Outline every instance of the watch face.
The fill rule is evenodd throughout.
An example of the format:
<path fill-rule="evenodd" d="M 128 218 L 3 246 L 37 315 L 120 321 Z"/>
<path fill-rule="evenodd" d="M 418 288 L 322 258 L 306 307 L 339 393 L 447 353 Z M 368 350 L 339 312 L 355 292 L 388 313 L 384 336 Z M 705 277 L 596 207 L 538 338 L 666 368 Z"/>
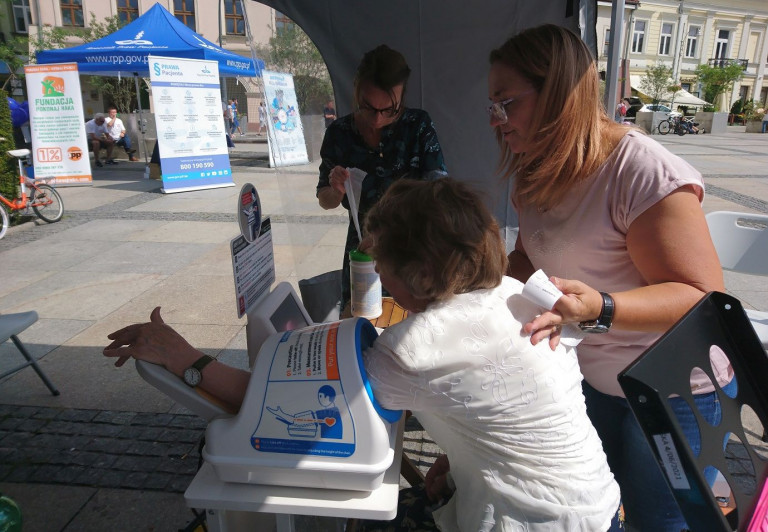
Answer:
<path fill-rule="evenodd" d="M 188 385 L 194 387 L 198 385 L 201 381 L 201 373 L 197 368 L 191 367 L 185 370 L 184 375 L 184 382 Z"/>

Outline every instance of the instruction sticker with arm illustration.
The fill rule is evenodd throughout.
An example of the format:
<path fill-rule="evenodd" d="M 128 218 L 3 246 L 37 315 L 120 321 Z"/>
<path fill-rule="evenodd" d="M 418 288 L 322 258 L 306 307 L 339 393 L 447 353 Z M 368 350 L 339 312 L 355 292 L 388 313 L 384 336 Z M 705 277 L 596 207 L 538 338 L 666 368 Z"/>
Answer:
<path fill-rule="evenodd" d="M 263 407 L 258 424 L 251 438 L 252 445 L 257 451 L 347 457 L 355 452 L 355 434 L 353 421 L 340 379 L 337 355 L 338 322 L 285 333 L 275 349 L 264 393 Z"/>

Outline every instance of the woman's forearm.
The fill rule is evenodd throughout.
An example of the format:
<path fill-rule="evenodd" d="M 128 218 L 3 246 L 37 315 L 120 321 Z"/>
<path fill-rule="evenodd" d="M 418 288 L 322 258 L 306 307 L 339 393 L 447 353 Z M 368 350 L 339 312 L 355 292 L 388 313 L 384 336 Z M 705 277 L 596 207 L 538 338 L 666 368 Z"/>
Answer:
<path fill-rule="evenodd" d="M 627 330 L 654 332 L 665 332 L 709 292 L 719 288 L 712 286 L 708 290 L 677 282 L 667 282 L 638 288 L 623 292 L 612 293 L 615 304 L 612 328 Z"/>

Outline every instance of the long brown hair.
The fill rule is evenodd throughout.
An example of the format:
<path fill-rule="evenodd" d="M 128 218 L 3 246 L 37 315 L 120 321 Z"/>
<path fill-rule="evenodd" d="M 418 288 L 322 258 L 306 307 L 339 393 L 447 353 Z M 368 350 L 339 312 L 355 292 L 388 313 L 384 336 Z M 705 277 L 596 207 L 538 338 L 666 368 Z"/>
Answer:
<path fill-rule="evenodd" d="M 531 205 L 541 209 L 548 209 L 558 204 L 574 185 L 588 178 L 607 157 L 613 147 L 607 140 L 607 133 L 621 127 L 608 117 L 599 98 L 599 80 L 594 60 L 588 48 L 578 36 L 569 30 L 555 25 L 544 25 L 528 29 L 512 37 L 490 54 L 490 64 L 500 63 L 515 70 L 532 84 L 539 96 L 527 140 L 529 147 L 525 153 L 513 154 L 507 146 L 498 127 L 496 133 L 501 152 L 499 171 L 506 177 L 516 176 L 513 198 L 517 205 Z"/>
<path fill-rule="evenodd" d="M 507 267 L 507 259 L 504 244 L 500 236 L 498 224 L 478 196 L 462 183 L 449 177 L 432 181 L 401 179 L 392 184 L 366 217 L 366 232 L 375 236 L 372 253 L 380 270 L 392 274 L 402 281 L 410 292 L 418 298 L 437 302 L 454 295 L 498 286 Z"/>

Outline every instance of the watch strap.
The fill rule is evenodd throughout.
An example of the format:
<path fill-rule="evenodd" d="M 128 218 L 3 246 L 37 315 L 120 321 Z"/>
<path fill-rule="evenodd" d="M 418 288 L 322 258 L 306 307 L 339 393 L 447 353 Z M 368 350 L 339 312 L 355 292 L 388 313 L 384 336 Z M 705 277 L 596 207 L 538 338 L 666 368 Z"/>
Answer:
<path fill-rule="evenodd" d="M 579 327 L 582 331 L 592 333 L 603 333 L 608 332 L 612 324 L 613 317 L 615 306 L 614 300 L 610 294 L 603 292 L 599 292 L 603 300 L 600 315 L 594 320 L 584 321 L 579 323 Z"/>
<path fill-rule="evenodd" d="M 202 373 L 203 368 L 215 359 L 208 355 L 202 355 L 192 366 Z"/>
<path fill-rule="evenodd" d="M 615 305 L 614 299 L 609 294 L 604 292 L 600 292 L 603 299 L 603 304 L 600 316 L 599 316 L 597 321 L 599 323 L 607 328 L 611 328 L 614 313 Z"/>

